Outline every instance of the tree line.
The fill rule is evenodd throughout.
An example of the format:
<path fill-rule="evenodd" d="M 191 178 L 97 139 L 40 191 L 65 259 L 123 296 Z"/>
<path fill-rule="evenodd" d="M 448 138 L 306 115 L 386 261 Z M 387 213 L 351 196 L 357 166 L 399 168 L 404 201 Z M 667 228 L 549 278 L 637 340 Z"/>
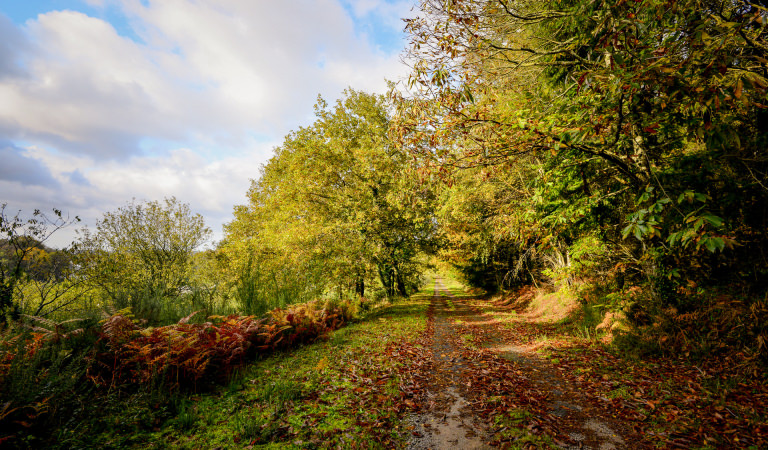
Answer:
<path fill-rule="evenodd" d="M 112 305 L 155 311 L 183 301 L 192 306 L 261 314 L 270 308 L 319 297 L 390 298 L 407 295 L 419 286 L 421 274 L 437 260 L 448 262 L 470 283 L 495 292 L 531 283 L 571 291 L 584 305 L 623 311 L 628 321 L 639 327 L 710 307 L 715 292 L 730 288 L 746 293 L 740 307 L 761 317 L 766 313 L 768 218 L 767 104 L 766 5 L 761 2 L 685 0 L 580 1 L 421 0 L 416 17 L 405 21 L 410 42 L 404 58 L 413 66 L 408 81 L 393 86 L 387 98 L 349 89 L 332 105 L 319 97 L 313 123 L 290 133 L 252 181 L 245 204 L 236 207 L 222 242 L 204 253 L 196 250 L 210 235 L 201 218 L 173 198 L 160 202 L 132 202 L 105 217 L 77 243 L 77 274 L 70 282 L 89 298 L 106 297 Z M 35 259 L 25 243 L 4 259 L 2 307 L 11 312 L 23 272 L 32 281 L 32 268 L 13 263 Z M 4 231 L 19 229 L 16 219 L 3 216 Z M 748 329 L 754 349 L 765 330 Z"/>
<path fill-rule="evenodd" d="M 574 290 L 584 305 L 623 311 L 640 334 L 653 334 L 651 323 L 685 341 L 704 330 L 711 336 L 737 335 L 751 355 L 764 354 L 768 249 L 768 119 L 767 5 L 761 1 L 656 0 L 608 1 L 553 0 L 543 1 L 421 0 L 418 16 L 407 21 L 410 44 L 407 57 L 414 65 L 409 81 L 392 95 L 397 110 L 393 137 L 425 167 L 448 183 L 439 216 L 448 240 L 446 256 L 461 266 L 469 278 L 492 289 L 541 282 Z M 723 317 L 722 311 L 753 318 L 745 328 Z M 679 318 L 696 317 L 693 325 Z"/>

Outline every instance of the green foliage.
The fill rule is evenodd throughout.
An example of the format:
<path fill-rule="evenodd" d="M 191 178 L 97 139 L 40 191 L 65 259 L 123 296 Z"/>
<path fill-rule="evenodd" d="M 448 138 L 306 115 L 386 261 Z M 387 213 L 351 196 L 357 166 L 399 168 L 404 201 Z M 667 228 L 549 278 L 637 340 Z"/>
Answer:
<path fill-rule="evenodd" d="M 523 218 L 511 211 L 511 205 L 525 206 L 525 196 L 529 193 L 526 186 L 520 182 L 520 173 L 516 171 L 506 172 L 469 169 L 455 175 L 455 184 L 443 190 L 438 215 L 446 243 L 440 255 L 460 270 L 465 280 L 490 292 L 510 287 L 517 283 L 529 280 L 530 265 L 517 263 L 525 252 L 528 242 L 527 235 L 517 228 Z"/>
<path fill-rule="evenodd" d="M 138 286 L 135 291 L 116 291 L 114 298 L 109 299 L 100 307 L 96 307 L 97 311 L 110 313 L 119 310 L 129 309 L 144 322 L 151 325 L 162 325 L 174 323 L 194 312 L 200 312 L 200 318 L 217 314 L 231 314 L 237 312 L 239 308 L 229 305 L 228 300 L 218 294 L 217 289 L 204 285 L 194 284 L 186 287 L 181 293 L 172 297 L 161 291 L 154 289 L 150 286 Z"/>
<path fill-rule="evenodd" d="M 390 121 L 383 98 L 348 89 L 344 98 L 331 108 L 320 98 L 316 107 L 316 122 L 309 127 L 299 129 L 286 137 L 283 145 L 275 150 L 275 155 L 262 169 L 261 177 L 253 182 L 248 195 L 249 205 L 236 207 L 234 221 L 227 224 L 224 251 L 232 262 L 241 303 L 256 295 L 256 285 L 261 290 L 282 291 L 293 284 L 300 291 L 338 292 L 340 298 L 345 291 L 352 291 L 360 298 L 377 280 L 389 296 L 406 295 L 409 286 L 417 283 L 419 268 L 417 253 L 430 248 L 434 239 L 435 226 L 431 218 L 431 191 L 427 185 L 419 183 L 412 173 L 407 155 L 388 141 L 387 136 Z M 273 283 L 273 288 L 261 287 Z"/>
<path fill-rule="evenodd" d="M 765 8 L 748 3 L 689 0 L 585 1 L 421 0 L 419 16 L 407 21 L 414 67 L 406 88 L 392 90 L 392 105 L 381 97 L 350 90 L 332 106 L 319 98 L 314 123 L 290 133 L 251 185 L 245 205 L 238 206 L 217 250 L 197 251 L 211 234 L 200 216 L 172 197 L 161 202 L 131 202 L 102 218 L 74 249 L 52 250 L 44 245 L 51 234 L 70 223 L 57 209 L 50 218 L 36 210 L 29 220 L 0 211 L 0 315 L 5 326 L 0 344 L 1 422 L 43 423 L 74 409 L 80 395 L 103 388 L 132 389 L 139 384 L 176 392 L 227 378 L 253 356 L 317 341 L 372 306 L 364 299 L 405 296 L 419 287 L 427 255 L 437 253 L 470 283 L 492 292 L 531 282 L 575 293 L 582 302 L 577 330 L 590 338 L 604 313 L 624 312 L 631 328 L 616 340 L 643 351 L 671 354 L 682 349 L 694 356 L 740 349 L 748 360 L 765 362 L 768 230 L 768 125 Z M 306 384 L 273 381 L 261 386 L 257 400 L 267 411 L 231 411 L 237 438 L 254 443 L 291 436 L 281 416 L 306 395 Z M 162 419 L 178 430 L 190 431 L 207 418 L 183 401 L 161 415 L 140 408 L 126 429 L 151 430 Z M 120 309 L 101 324 L 55 321 L 89 303 Z M 512 414 L 495 418 L 517 439 L 525 418 Z M 711 294 L 715 284 L 746 292 L 745 297 Z M 347 415 L 328 427 L 348 430 Z"/>
<path fill-rule="evenodd" d="M 24 220 L 20 211 L 13 218 L 6 214 L 6 206 L 4 202 L 0 208 L 0 324 L 17 319 L 21 313 L 44 316 L 71 308 L 86 291 L 80 278 L 74 275 L 71 257 L 71 249 L 53 250 L 45 246 L 46 242 L 58 231 L 80 221 L 78 216 L 71 220 L 55 208 L 51 217 L 38 210 L 34 211 L 31 218 Z"/>
<path fill-rule="evenodd" d="M 80 407 L 83 399 L 92 392 L 93 387 L 86 378 L 93 362 L 92 357 L 96 335 L 94 328 L 95 321 L 71 320 L 58 323 L 44 318 L 34 317 L 25 317 L 23 322 L 19 321 L 5 328 L 0 336 L 0 397 L 2 404 L 0 415 L 0 427 L 11 433 L 35 426 L 55 426 Z M 1 433 L 0 442 L 8 438 Z"/>
<path fill-rule="evenodd" d="M 198 419 L 198 415 L 195 413 L 191 404 L 188 400 L 183 398 L 176 401 L 177 405 L 173 405 L 176 412 L 176 416 L 168 421 L 169 424 L 180 431 L 187 431 L 193 429 L 197 423 Z"/>
<path fill-rule="evenodd" d="M 407 88 L 391 91 L 398 107 L 394 135 L 418 163 L 451 186 L 442 202 L 449 247 L 445 254 L 469 271 L 473 284 L 504 286 L 497 280 L 546 281 L 556 286 L 587 283 L 621 291 L 627 285 L 643 285 L 652 294 L 635 302 L 639 319 L 658 303 L 671 306 L 688 283 L 712 285 L 737 282 L 760 298 L 768 287 L 765 266 L 768 197 L 767 110 L 765 10 L 757 5 L 726 2 L 641 0 L 636 2 L 581 1 L 521 2 L 472 0 L 460 1 L 423 0 L 419 5 L 420 14 L 406 24 L 413 41 L 408 54 L 415 62 Z"/>
<path fill-rule="evenodd" d="M 209 238 L 211 231 L 204 224 L 202 216 L 192 213 L 189 207 L 172 197 L 163 201 L 131 202 L 113 212 L 109 212 L 97 223 L 94 232 L 85 229 L 77 261 L 81 268 L 81 274 L 91 286 L 98 289 L 113 300 L 118 308 L 130 306 L 138 313 L 146 314 L 153 322 L 164 316 L 156 312 L 164 307 L 162 303 L 177 300 L 192 288 L 194 251 Z"/>
<path fill-rule="evenodd" d="M 86 395 L 111 391 L 133 391 L 139 387 L 165 393 L 203 388 L 212 382 L 226 381 L 233 372 L 242 367 L 255 356 L 314 342 L 352 320 L 357 312 L 356 306 L 346 302 L 314 302 L 274 310 L 259 320 L 251 316 L 214 316 L 204 323 L 192 324 L 192 314 L 173 326 L 142 328 L 126 310 L 114 315 L 97 324 L 95 320 L 71 320 L 57 323 L 44 318 L 29 317 L 26 325 L 17 324 L 4 330 L 0 340 L 0 391 L 3 408 L 0 412 L 0 422 L 4 429 L 17 428 L 37 429 L 46 425 L 59 424 L 81 407 Z M 296 392 L 290 384 L 284 383 L 264 392 L 270 401 L 285 402 L 294 399 Z M 180 411 L 174 422 L 175 428 L 188 429 L 194 425 L 196 418 L 184 404 L 173 407 Z M 0 435 L 0 442 L 9 436 Z"/>
<path fill-rule="evenodd" d="M 37 446 L 70 448 L 145 446 L 149 443 L 174 446 L 188 439 L 193 446 L 251 444 L 301 439 L 317 442 L 347 442 L 352 434 L 356 442 L 370 443 L 370 439 L 392 438 L 399 417 L 393 403 L 400 401 L 396 371 L 398 364 L 382 349 L 423 332 L 425 301 L 402 303 L 377 309 L 370 320 L 337 331 L 331 340 L 318 340 L 308 329 L 325 334 L 340 323 L 348 323 L 356 307 L 348 302 L 319 302 L 309 305 L 296 305 L 272 313 L 249 335 L 249 324 L 260 322 L 248 317 L 211 318 L 211 323 L 191 326 L 189 322 L 161 328 L 140 328 L 126 310 L 95 327 L 82 323 L 59 324 L 32 319 L 42 329 L 57 330 L 36 341 L 10 343 L 20 349 L 17 368 L 25 372 L 19 377 L 34 394 L 34 380 L 60 377 L 76 380 L 76 388 L 68 392 L 62 390 L 44 404 L 57 406 L 34 418 L 33 405 L 5 404 L 7 417 L 0 417 L 0 441 L 5 446 L 24 447 L 35 441 Z M 176 378 L 177 365 L 186 363 L 178 354 L 185 349 L 181 342 L 194 340 L 194 350 L 187 354 L 192 360 L 209 357 L 210 379 L 220 379 L 220 372 L 232 371 L 229 385 L 205 391 L 200 380 L 195 391 L 172 387 L 195 387 L 192 379 Z M 80 325 L 101 333 L 100 343 L 93 342 L 99 335 L 77 333 L 71 336 L 81 338 L 74 354 L 83 355 L 87 365 L 59 373 L 41 357 L 41 366 L 33 366 L 30 342 L 36 342 L 37 351 L 49 356 L 62 349 L 54 345 L 74 345 L 74 340 L 63 337 Z M 223 364 L 223 355 L 207 344 L 212 341 L 231 342 L 238 333 L 259 344 L 271 343 L 266 350 L 251 344 L 248 358 L 241 362 L 239 356 L 231 360 L 236 369 Z M 134 356 L 151 354 L 155 356 L 121 363 L 121 356 L 131 358 L 130 350 Z M 271 348 L 285 350 L 301 342 L 315 344 L 269 354 Z M 371 420 L 372 430 L 354 424 Z M 146 381 L 150 365 L 159 370 Z M 341 379 L 343 390 L 331 387 Z M 379 431 L 381 421 L 393 424 Z M 0 374 L 0 386 L 9 381 Z M 388 381 L 371 385 L 370 379 Z M 26 425 L 12 422 L 22 417 Z M 57 344 L 51 336 L 61 336 Z M 264 355 L 254 361 L 253 354 Z M 312 427 L 301 426 L 311 420 Z M 229 346 L 234 351 L 243 347 Z"/>
<path fill-rule="evenodd" d="M 255 264 L 250 256 L 245 265 L 240 269 L 240 273 L 234 284 L 234 299 L 237 303 L 239 311 L 252 315 L 261 315 L 273 309 L 285 307 L 290 304 L 305 302 L 312 298 L 318 297 L 323 293 L 317 288 L 305 282 L 319 278 L 320 274 L 315 278 L 306 272 L 302 274 L 297 271 L 287 268 L 275 269 L 266 264 Z M 311 266 L 305 270 L 312 270 Z"/>

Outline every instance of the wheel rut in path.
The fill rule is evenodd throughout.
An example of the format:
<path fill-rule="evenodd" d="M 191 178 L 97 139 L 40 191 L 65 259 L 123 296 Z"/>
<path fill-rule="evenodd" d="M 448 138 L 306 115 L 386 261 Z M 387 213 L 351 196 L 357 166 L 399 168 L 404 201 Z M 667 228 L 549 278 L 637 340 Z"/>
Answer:
<path fill-rule="evenodd" d="M 467 388 L 463 381 L 464 375 L 469 368 L 463 357 L 463 345 L 452 319 L 474 313 L 464 305 L 457 304 L 439 280 L 435 284 L 434 296 L 428 310 L 433 332 L 430 340 L 433 366 L 423 400 L 425 407 L 421 414 L 411 417 L 410 421 L 413 428 L 412 437 L 407 448 L 412 449 L 483 449 L 492 448 L 489 444 L 485 424 L 479 418 L 469 403 L 466 397 Z"/>
<path fill-rule="evenodd" d="M 407 449 L 434 449 L 455 448 L 459 449 L 512 448 L 537 448 L 536 443 L 548 442 L 561 448 L 605 450 L 646 447 L 640 438 L 612 419 L 610 410 L 595 407 L 596 402 L 586 396 L 568 382 L 551 363 L 514 345 L 508 330 L 472 305 L 477 300 L 453 297 L 438 279 L 428 313 L 432 338 L 426 341 L 431 350 L 432 368 L 422 400 L 423 410 L 409 419 L 412 436 Z M 517 420 L 506 424 L 491 424 L 492 419 L 506 412 Z"/>

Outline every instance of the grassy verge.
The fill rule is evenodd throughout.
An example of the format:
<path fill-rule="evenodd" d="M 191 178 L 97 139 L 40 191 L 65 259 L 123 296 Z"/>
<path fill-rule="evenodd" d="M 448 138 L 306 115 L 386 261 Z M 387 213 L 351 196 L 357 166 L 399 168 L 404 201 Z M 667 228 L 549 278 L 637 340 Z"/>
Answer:
<path fill-rule="evenodd" d="M 426 321 L 424 312 L 428 304 L 428 293 L 371 311 L 363 320 L 334 332 L 328 340 L 270 356 L 247 366 L 225 387 L 205 394 L 164 396 L 160 389 L 148 389 L 130 394 L 114 395 L 83 407 L 98 411 L 79 421 L 64 424 L 53 433 L 45 446 L 65 448 L 87 447 L 92 448 L 295 448 L 346 447 L 377 442 L 384 447 L 396 446 L 404 440 L 402 418 L 409 407 L 399 388 L 399 362 L 386 356 L 386 347 L 415 338 L 424 330 Z M 27 436 L 26 444 L 33 445 L 32 436 Z"/>

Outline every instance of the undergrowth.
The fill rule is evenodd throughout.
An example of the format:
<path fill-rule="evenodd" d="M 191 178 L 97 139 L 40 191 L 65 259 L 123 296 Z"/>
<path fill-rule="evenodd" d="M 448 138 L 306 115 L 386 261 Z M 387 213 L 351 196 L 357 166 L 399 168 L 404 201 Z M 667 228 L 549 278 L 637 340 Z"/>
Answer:
<path fill-rule="evenodd" d="M 2 446 L 22 448 L 39 447 L 62 448 L 144 448 L 154 446 L 186 448 L 247 446 L 278 442 L 300 447 L 314 447 L 331 443 L 342 447 L 376 438 L 385 446 L 402 439 L 398 421 L 403 408 L 397 378 L 396 363 L 382 356 L 386 345 L 413 337 L 423 329 L 426 301 L 415 300 L 368 308 L 368 313 L 351 326 L 337 329 L 356 313 L 354 306 L 346 303 L 324 304 L 322 309 L 303 304 L 274 311 L 264 318 L 240 317 L 214 318 L 203 324 L 185 324 L 141 330 L 127 315 L 116 315 L 88 331 L 75 334 L 80 339 L 91 339 L 91 346 L 81 345 L 86 351 L 76 354 L 69 351 L 76 339 L 60 339 L 58 343 L 38 337 L 40 361 L 35 366 L 23 352 L 9 359 L 6 352 L 2 392 L 6 409 L 1 420 L 4 424 Z M 51 393 L 31 384 L 43 373 L 56 374 Z M 35 335 L 28 332 L 12 341 L 27 353 Z M 15 383 L 26 378 L 33 396 L 25 396 Z M 67 364 L 51 357 L 55 353 L 75 355 L 63 357 Z M 106 371 L 104 364 L 111 359 L 114 365 Z M 224 355 L 217 353 L 224 348 L 232 350 Z M 52 401 L 44 396 L 53 393 Z"/>
<path fill-rule="evenodd" d="M 693 294 L 680 294 L 676 305 L 655 304 L 642 310 L 630 310 L 627 331 L 618 334 L 614 340 L 614 346 L 630 355 L 643 356 L 661 355 L 688 359 L 694 362 L 709 360 L 730 360 L 729 365 L 744 374 L 759 377 L 764 374 L 764 369 L 768 364 L 768 298 L 758 299 L 736 294 L 737 290 L 731 289 L 727 291 L 715 290 Z"/>
<path fill-rule="evenodd" d="M 261 318 L 250 316 L 211 316 L 205 323 L 190 323 L 191 315 L 172 326 L 143 328 L 127 309 L 98 322 L 91 320 L 70 320 L 58 323 L 44 318 L 30 317 L 4 330 L 0 340 L 0 421 L 3 431 L 0 435 L 0 444 L 24 447 L 31 444 L 27 441 L 58 427 L 87 410 L 92 401 L 90 397 L 110 399 L 113 393 L 132 393 L 144 391 L 171 397 L 179 392 L 195 392 L 224 381 L 256 356 L 291 348 L 325 338 L 333 331 L 353 319 L 357 311 L 357 305 L 350 302 L 327 301 L 293 305 L 285 309 L 276 309 Z"/>

